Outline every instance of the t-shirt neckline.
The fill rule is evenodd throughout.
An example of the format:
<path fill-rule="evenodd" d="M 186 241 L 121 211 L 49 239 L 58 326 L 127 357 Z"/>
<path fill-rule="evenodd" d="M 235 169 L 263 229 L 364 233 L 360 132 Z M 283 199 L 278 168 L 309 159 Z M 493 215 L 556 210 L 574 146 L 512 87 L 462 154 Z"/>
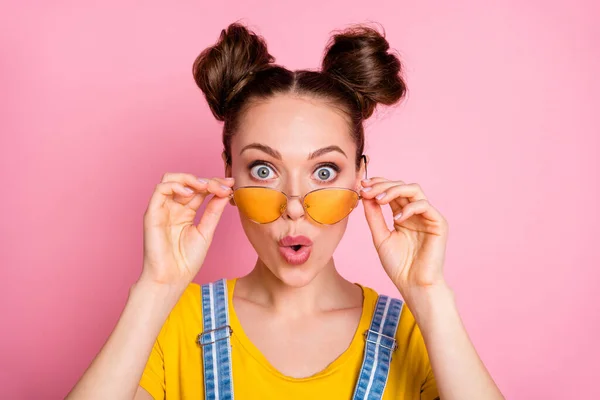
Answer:
<path fill-rule="evenodd" d="M 228 298 L 230 318 L 230 324 L 233 331 L 232 335 L 256 361 L 273 374 L 282 379 L 290 381 L 299 382 L 312 380 L 324 377 L 332 373 L 345 363 L 351 357 L 357 355 L 361 358 L 364 347 L 364 339 L 363 334 L 369 327 L 375 303 L 372 292 L 358 283 L 354 283 L 361 288 L 363 296 L 362 310 L 359 322 L 349 346 L 341 354 L 322 370 L 310 376 L 299 378 L 292 377 L 284 374 L 275 368 L 247 336 L 237 316 L 233 303 L 233 296 L 237 278 L 227 280 L 228 290 Z"/>

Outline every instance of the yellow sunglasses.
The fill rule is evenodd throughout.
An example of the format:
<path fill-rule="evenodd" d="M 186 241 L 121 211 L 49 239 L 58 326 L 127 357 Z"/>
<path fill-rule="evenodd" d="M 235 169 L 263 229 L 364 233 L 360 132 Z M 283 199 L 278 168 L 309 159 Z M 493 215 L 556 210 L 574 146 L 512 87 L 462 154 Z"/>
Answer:
<path fill-rule="evenodd" d="M 331 225 L 341 221 L 357 206 L 361 197 L 359 193 L 353 189 L 332 187 L 315 189 L 302 196 L 290 196 L 277 189 L 259 186 L 244 186 L 234 189 L 231 195 L 235 204 L 245 216 L 256 223 L 263 224 L 273 222 L 283 215 L 287 207 L 288 200 L 292 198 L 300 198 L 305 211 L 316 223 Z M 360 156 L 365 162 L 365 180 L 366 178 L 366 155 Z"/>

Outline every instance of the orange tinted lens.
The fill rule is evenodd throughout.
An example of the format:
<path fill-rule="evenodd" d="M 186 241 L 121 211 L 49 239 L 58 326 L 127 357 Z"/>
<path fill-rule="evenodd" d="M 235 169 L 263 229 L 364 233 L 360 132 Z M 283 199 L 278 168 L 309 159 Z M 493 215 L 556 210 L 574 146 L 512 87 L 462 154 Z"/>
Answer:
<path fill-rule="evenodd" d="M 354 191 L 347 189 L 339 189 L 321 189 L 308 193 L 304 200 L 304 205 L 309 216 L 317 222 L 324 224 L 333 224 L 340 221 L 347 216 L 358 204 L 358 194 Z"/>
<path fill-rule="evenodd" d="M 281 192 L 273 189 L 261 187 L 242 187 L 234 190 L 233 196 L 235 203 L 242 213 L 252 220 L 259 223 L 266 223 L 273 222 L 281 216 L 286 206 L 286 196 Z"/>

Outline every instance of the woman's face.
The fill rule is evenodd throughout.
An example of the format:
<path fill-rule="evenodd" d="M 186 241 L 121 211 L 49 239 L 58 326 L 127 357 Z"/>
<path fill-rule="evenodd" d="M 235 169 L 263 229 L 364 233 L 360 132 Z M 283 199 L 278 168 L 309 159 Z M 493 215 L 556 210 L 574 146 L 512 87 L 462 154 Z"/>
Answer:
<path fill-rule="evenodd" d="M 350 134 L 348 122 L 341 112 L 322 100 L 294 95 L 279 95 L 268 100 L 255 103 L 245 113 L 231 142 L 232 165 L 227 170 L 227 175 L 235 177 L 235 187 L 246 186 L 264 186 L 278 189 L 290 196 L 302 196 L 313 189 L 331 187 L 358 189 L 364 169 L 356 170 L 356 146 Z M 333 225 L 323 225 L 314 221 L 306 214 L 299 197 L 288 199 L 287 208 L 281 217 L 271 223 L 257 224 L 240 213 L 243 228 L 260 259 L 273 274 L 287 285 L 298 287 L 306 285 L 326 266 L 346 229 L 348 217 Z M 289 236 L 306 236 L 313 244 L 296 253 L 280 241 Z M 310 257 L 304 261 L 308 252 Z"/>

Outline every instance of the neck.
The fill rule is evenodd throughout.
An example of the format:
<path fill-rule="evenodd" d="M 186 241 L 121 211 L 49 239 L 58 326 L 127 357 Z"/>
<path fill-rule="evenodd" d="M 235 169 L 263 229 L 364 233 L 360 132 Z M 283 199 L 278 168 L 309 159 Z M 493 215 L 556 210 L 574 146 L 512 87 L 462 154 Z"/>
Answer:
<path fill-rule="evenodd" d="M 239 279 L 236 288 L 236 295 L 264 307 L 272 308 L 274 312 L 281 312 L 291 317 L 297 317 L 344 308 L 357 307 L 362 306 L 362 293 L 361 289 L 341 276 L 336 269 L 332 257 L 316 276 L 307 284 L 300 287 L 290 286 L 276 276 L 271 271 L 259 258 L 253 270 L 247 275 Z"/>

